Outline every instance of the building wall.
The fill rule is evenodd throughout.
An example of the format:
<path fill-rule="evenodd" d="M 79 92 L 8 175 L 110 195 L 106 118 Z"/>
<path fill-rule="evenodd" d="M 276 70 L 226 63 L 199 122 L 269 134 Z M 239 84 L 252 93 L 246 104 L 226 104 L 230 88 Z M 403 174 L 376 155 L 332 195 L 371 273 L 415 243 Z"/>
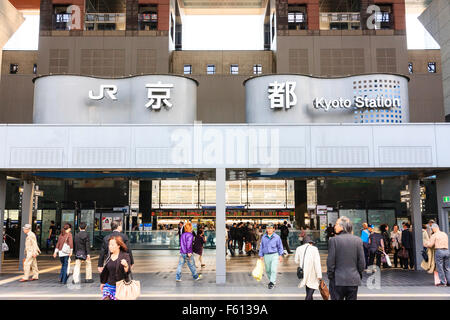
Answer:
<path fill-rule="evenodd" d="M 32 80 L 35 76 L 33 73 L 33 66 L 37 61 L 37 51 L 8 51 L 3 51 L 0 87 L 0 123 L 32 123 L 34 87 Z M 19 72 L 16 74 L 9 74 L 10 70 L 10 64 L 19 64 Z"/>
<path fill-rule="evenodd" d="M 194 75 L 193 78 L 199 81 L 197 104 L 197 120 L 206 123 L 246 123 L 245 110 L 245 88 L 242 83 L 249 76 L 241 75 Z"/>
<path fill-rule="evenodd" d="M 30 74 L 14 74 L 16 75 L 3 74 L 0 84 L 0 123 L 32 123 L 33 113 L 33 106 L 34 86 L 32 82 L 34 75 Z"/>
<path fill-rule="evenodd" d="M 339 31 L 335 30 L 325 31 L 319 31 L 321 35 L 307 36 L 307 30 L 300 30 L 296 33 L 304 31 L 304 35 L 278 36 L 278 49 L 276 54 L 277 66 L 277 73 L 302 73 L 325 76 L 339 76 L 358 73 L 385 72 L 407 74 L 407 51 L 406 36 L 401 35 L 395 36 L 392 30 L 381 30 L 376 33 L 389 35 L 363 35 L 363 30 L 347 31 Z"/>
<path fill-rule="evenodd" d="M 408 50 L 408 61 L 413 63 L 413 73 L 409 74 L 410 80 L 409 84 L 410 118 L 411 122 L 445 122 L 444 107 L 444 102 L 441 65 L 441 57 L 440 50 Z M 436 62 L 436 73 L 428 73 L 428 62 Z"/>
<path fill-rule="evenodd" d="M 177 51 L 173 52 L 172 61 L 172 69 L 175 74 L 184 74 L 184 65 L 187 64 L 192 65 L 192 75 L 206 75 L 207 65 L 210 64 L 214 64 L 216 68 L 216 75 L 230 75 L 230 64 L 238 64 L 239 68 L 239 75 L 253 75 L 253 66 L 256 64 L 262 64 L 262 74 L 273 73 L 273 55 L 271 51 L 194 51 Z"/>
<path fill-rule="evenodd" d="M 37 57 L 38 53 L 37 51 L 13 50 L 7 50 L 2 52 L 3 60 L 1 66 L 1 74 L 10 74 L 10 64 L 18 64 L 19 68 L 18 74 L 33 74 L 33 67 L 37 62 Z"/>
<path fill-rule="evenodd" d="M 433 0 L 428 6 L 426 10 L 418 18 L 428 31 L 439 44 L 441 49 L 441 54 L 443 86 L 444 104 L 446 121 L 450 121 L 450 1 L 446 0 Z"/>
<path fill-rule="evenodd" d="M 133 74 L 158 73 L 168 73 L 169 67 L 168 37 L 158 36 L 153 37 L 143 36 L 130 37 L 122 36 L 98 36 L 84 37 L 66 36 L 58 37 L 55 36 L 51 37 L 40 37 L 39 44 L 38 67 L 38 74 L 59 73 L 66 73 L 109 77 L 126 76 Z"/>

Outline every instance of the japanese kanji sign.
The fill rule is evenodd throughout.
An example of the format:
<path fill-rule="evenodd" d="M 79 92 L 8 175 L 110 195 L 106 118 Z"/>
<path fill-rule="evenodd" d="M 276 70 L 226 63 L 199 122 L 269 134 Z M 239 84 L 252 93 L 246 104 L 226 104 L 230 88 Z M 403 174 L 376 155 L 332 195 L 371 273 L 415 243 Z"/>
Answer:
<path fill-rule="evenodd" d="M 173 88 L 173 84 L 162 84 L 159 80 L 157 84 L 146 84 L 146 88 L 148 89 L 148 99 L 150 99 L 146 105 L 147 108 L 152 107 L 153 110 L 159 110 L 163 102 L 168 108 L 172 107 L 172 103 L 169 102 L 170 96 L 170 89 Z"/>
<path fill-rule="evenodd" d="M 276 81 L 269 84 L 269 90 L 268 88 L 269 95 L 268 97 L 270 101 L 270 108 L 273 109 L 285 108 L 288 109 L 296 105 L 297 101 L 297 97 L 294 91 L 296 86 L 296 83 L 292 81 L 287 81 L 283 83 L 279 83 Z"/>

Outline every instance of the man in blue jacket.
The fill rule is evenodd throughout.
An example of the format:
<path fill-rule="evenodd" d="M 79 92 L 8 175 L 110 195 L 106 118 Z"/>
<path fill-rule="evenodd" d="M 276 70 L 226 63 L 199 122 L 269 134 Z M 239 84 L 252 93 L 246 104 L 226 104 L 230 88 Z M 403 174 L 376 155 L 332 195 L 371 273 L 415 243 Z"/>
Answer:
<path fill-rule="evenodd" d="M 269 279 L 268 289 L 272 289 L 276 283 L 277 269 L 279 262 L 282 262 L 283 254 L 283 247 L 281 239 L 278 235 L 274 233 L 274 225 L 271 223 L 266 226 L 266 234 L 262 238 L 260 246 L 259 256 L 261 260 L 264 260 L 267 276 Z"/>

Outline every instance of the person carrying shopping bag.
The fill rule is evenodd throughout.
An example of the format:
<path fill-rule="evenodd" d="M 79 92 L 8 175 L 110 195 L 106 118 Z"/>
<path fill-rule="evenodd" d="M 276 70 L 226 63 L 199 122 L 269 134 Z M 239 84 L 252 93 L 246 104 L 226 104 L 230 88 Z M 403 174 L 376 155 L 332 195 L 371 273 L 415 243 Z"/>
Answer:
<path fill-rule="evenodd" d="M 313 300 L 313 295 L 315 290 L 319 290 L 319 285 L 322 279 L 322 273 L 321 268 L 320 255 L 317 247 L 314 246 L 314 241 L 308 236 L 304 236 L 304 244 L 296 249 L 295 256 L 295 261 L 303 271 L 303 277 L 298 287 L 301 288 L 305 286 L 306 290 L 306 296 L 305 300 Z"/>
<path fill-rule="evenodd" d="M 200 228 L 198 231 L 197 235 L 194 237 L 193 246 L 194 261 L 198 260 L 199 269 L 205 267 L 205 264 L 203 262 L 202 253 L 203 255 L 203 247 L 206 242 L 206 238 L 204 232 L 204 230 Z"/>
<path fill-rule="evenodd" d="M 109 255 L 106 260 L 100 276 L 101 285 L 100 289 L 102 292 L 102 300 L 117 300 L 116 294 L 117 284 L 123 280 L 128 282 L 131 269 L 131 261 L 129 253 L 128 255 L 128 250 L 121 236 L 115 235 L 109 238 L 108 245 Z"/>
<path fill-rule="evenodd" d="M 80 283 L 81 262 L 84 261 L 86 265 L 86 278 L 85 283 L 93 283 L 92 276 L 92 268 L 90 254 L 90 244 L 89 235 L 86 231 L 87 224 L 85 222 L 81 222 L 79 226 L 80 232 L 75 235 L 75 266 L 73 274 L 73 284 Z"/>
<path fill-rule="evenodd" d="M 271 223 L 269 223 L 266 228 L 266 234 L 262 238 L 259 254 L 260 259 L 264 261 L 265 265 L 266 274 L 269 279 L 268 289 L 273 289 L 276 283 L 278 263 L 282 262 L 283 256 L 283 247 L 281 239 L 278 235 L 274 233 L 274 225 Z"/>
<path fill-rule="evenodd" d="M 73 252 L 73 238 L 71 232 L 71 225 L 67 223 L 63 226 L 63 231 L 59 237 L 53 256 L 55 259 L 58 253 L 58 257 L 59 256 L 61 264 L 61 269 L 59 278 L 59 282 L 63 284 L 67 284 L 68 274 L 68 269 L 70 258 Z"/>

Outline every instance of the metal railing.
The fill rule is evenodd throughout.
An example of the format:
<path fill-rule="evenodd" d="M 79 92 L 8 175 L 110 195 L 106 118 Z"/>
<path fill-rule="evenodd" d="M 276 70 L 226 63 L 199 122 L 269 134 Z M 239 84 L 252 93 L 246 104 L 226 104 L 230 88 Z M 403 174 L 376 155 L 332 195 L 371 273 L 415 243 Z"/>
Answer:
<path fill-rule="evenodd" d="M 125 232 L 129 239 L 129 244 L 132 249 L 141 249 L 145 250 L 152 249 L 170 249 L 177 250 L 180 248 L 179 243 L 179 238 L 177 230 L 153 230 L 151 231 L 129 231 Z M 306 230 L 305 234 L 312 238 L 320 249 L 326 249 L 326 240 L 322 231 L 314 230 Z M 288 237 L 288 243 L 291 250 L 295 250 L 298 246 L 302 245 L 302 240 L 300 237 L 302 231 L 298 230 L 290 230 Z M 205 249 L 216 249 L 216 231 L 205 231 L 206 242 L 204 246 Z M 96 231 L 94 234 L 94 247 L 99 248 L 101 247 L 103 237 L 107 236 L 111 232 L 102 232 Z M 276 230 L 276 234 L 280 235 L 280 231 Z"/>
<path fill-rule="evenodd" d="M 349 29 L 353 28 L 360 29 L 361 27 L 360 16 L 360 12 L 324 12 L 320 14 L 320 26 L 321 30 L 331 30 L 330 24 L 343 23 L 348 24 Z"/>

